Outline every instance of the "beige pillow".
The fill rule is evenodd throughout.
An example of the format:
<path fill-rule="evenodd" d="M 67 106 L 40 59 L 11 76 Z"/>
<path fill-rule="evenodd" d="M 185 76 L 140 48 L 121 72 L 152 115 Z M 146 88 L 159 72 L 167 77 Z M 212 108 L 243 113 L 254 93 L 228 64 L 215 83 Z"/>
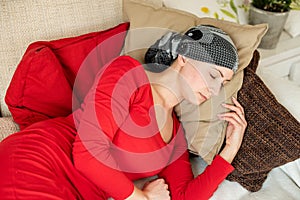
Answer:
<path fill-rule="evenodd" d="M 262 37 L 267 30 L 267 25 L 240 25 L 235 23 L 208 18 L 199 18 L 192 14 L 186 12 L 134 0 L 123 0 L 123 12 L 125 21 L 130 21 L 130 30 L 126 38 L 125 47 L 125 54 L 129 55 L 143 63 L 144 63 L 144 55 L 147 49 L 158 39 L 164 34 L 169 31 L 175 31 L 183 33 L 191 27 L 200 24 L 206 24 L 213 25 L 222 29 L 230 35 L 238 50 L 239 60 L 239 67 L 238 71 L 234 77 L 222 90 L 219 96 L 213 98 L 199 106 L 193 105 L 185 101 L 175 109 L 185 129 L 189 150 L 201 156 L 207 163 L 211 162 L 220 149 L 224 139 L 226 127 L 226 123 L 217 119 L 216 115 L 224 111 L 220 104 L 226 102 L 231 102 L 231 96 L 236 96 L 238 91 L 241 87 L 243 79 L 243 70 L 249 63 L 255 50 L 259 44 Z"/>

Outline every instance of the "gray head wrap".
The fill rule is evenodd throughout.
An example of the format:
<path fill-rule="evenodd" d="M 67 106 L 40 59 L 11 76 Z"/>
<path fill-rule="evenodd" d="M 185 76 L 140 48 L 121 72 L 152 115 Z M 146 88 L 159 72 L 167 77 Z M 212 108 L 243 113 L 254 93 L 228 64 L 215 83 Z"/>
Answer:
<path fill-rule="evenodd" d="M 200 25 L 190 29 L 183 35 L 174 32 L 170 32 L 161 37 L 158 41 L 149 48 L 145 55 L 145 61 L 148 65 L 145 66 L 147 70 L 154 72 L 160 72 L 164 70 L 169 67 L 179 54 L 195 60 L 209 63 L 228 68 L 236 72 L 238 65 L 238 58 L 237 51 L 231 39 L 225 32 L 218 28 L 211 26 L 204 25 Z"/>

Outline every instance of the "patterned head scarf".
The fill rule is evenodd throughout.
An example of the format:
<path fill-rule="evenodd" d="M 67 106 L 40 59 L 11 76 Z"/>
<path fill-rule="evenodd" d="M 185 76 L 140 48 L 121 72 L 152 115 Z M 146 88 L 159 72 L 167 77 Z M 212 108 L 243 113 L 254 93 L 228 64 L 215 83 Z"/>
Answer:
<path fill-rule="evenodd" d="M 160 72 L 164 70 L 169 67 L 172 63 L 178 56 L 178 54 L 185 56 L 192 59 L 213 64 L 224 67 L 228 68 L 236 72 L 238 65 L 238 56 L 236 48 L 234 44 L 229 35 L 220 29 L 216 27 L 205 25 L 200 25 L 190 29 L 183 35 L 174 32 L 170 32 L 164 35 L 151 46 L 148 50 L 145 55 L 145 62 L 152 65 L 146 66 L 146 69 L 153 72 Z"/>

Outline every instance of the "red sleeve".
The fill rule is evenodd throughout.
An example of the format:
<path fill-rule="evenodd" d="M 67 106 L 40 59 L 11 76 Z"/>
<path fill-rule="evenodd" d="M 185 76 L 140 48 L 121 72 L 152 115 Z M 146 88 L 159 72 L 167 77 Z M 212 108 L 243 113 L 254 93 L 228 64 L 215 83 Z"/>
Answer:
<path fill-rule="evenodd" d="M 195 178 L 194 177 L 191 169 L 191 165 L 189 161 L 189 156 L 187 150 L 180 158 L 171 164 L 163 170 L 160 174 L 161 177 L 165 179 L 169 186 L 170 191 L 172 200 L 206 200 L 210 198 L 213 194 L 217 188 L 220 183 L 226 178 L 228 174 L 232 172 L 234 168 L 226 161 L 221 157 L 217 155 L 211 164 L 212 165 L 207 166 L 204 172 Z"/>
<path fill-rule="evenodd" d="M 118 164 L 113 156 L 112 151 L 113 139 L 119 128 L 128 116 L 129 110 L 128 99 L 128 95 L 133 96 L 125 90 L 133 83 L 129 75 L 128 78 L 127 84 L 118 84 L 121 78 L 138 65 L 138 62 L 128 57 L 121 57 L 115 61 L 101 73 L 97 77 L 97 81 L 86 98 L 82 107 L 82 111 L 81 116 L 76 116 L 78 132 L 73 147 L 73 157 L 75 167 L 101 190 L 102 190 L 115 199 L 125 199 L 133 192 L 134 186 L 133 184 L 122 171 L 118 170 Z M 114 92 L 118 86 L 123 91 L 115 95 Z M 115 104 L 111 102 L 115 100 Z"/>

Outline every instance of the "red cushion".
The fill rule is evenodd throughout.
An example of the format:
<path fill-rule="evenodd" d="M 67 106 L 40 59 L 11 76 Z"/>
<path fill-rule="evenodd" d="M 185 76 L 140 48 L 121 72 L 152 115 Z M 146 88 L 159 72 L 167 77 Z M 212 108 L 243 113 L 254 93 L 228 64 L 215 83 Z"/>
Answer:
<path fill-rule="evenodd" d="M 75 95 L 73 99 L 74 109 L 82 102 L 93 82 L 95 74 L 100 68 L 120 54 L 129 24 L 130 23 L 124 23 L 105 31 L 95 32 L 75 37 L 46 42 L 35 42 L 28 47 L 20 63 L 17 68 L 7 91 L 5 99 L 15 121 L 22 129 L 36 122 L 50 118 L 62 116 L 66 116 L 72 112 L 72 98 L 73 86 Z"/>

